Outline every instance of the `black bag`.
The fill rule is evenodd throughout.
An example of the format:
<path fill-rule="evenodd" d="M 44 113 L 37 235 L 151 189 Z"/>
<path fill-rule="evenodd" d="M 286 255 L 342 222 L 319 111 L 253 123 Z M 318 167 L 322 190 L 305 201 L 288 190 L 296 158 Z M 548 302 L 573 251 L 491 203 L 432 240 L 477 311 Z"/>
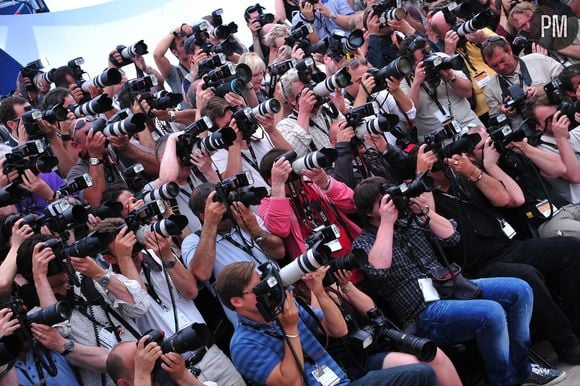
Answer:
<path fill-rule="evenodd" d="M 446 267 L 440 266 L 439 268 L 431 269 L 429 273 L 434 287 L 437 291 L 441 299 L 469 300 L 479 298 L 482 289 L 470 280 L 465 278 L 461 273 L 461 267 L 455 263 L 451 263 Z"/>

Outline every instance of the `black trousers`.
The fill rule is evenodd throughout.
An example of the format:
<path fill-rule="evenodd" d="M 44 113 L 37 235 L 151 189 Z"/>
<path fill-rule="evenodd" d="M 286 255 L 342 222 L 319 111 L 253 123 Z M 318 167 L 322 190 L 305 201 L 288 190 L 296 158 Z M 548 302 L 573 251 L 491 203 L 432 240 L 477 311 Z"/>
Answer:
<path fill-rule="evenodd" d="M 540 341 L 546 339 L 550 340 L 555 346 L 559 346 L 570 340 L 572 333 L 570 322 L 564 313 L 554 301 L 548 288 L 545 283 L 543 275 L 531 265 L 519 263 L 511 263 L 498 262 L 490 264 L 477 272 L 475 277 L 515 277 L 526 281 L 532 288 L 534 297 L 532 318 L 530 327 L 533 341 Z"/>
<path fill-rule="evenodd" d="M 545 277 L 547 282 L 554 292 L 558 293 L 561 299 L 560 304 L 561 309 L 571 324 L 572 330 L 576 335 L 580 335 L 580 239 L 572 237 L 552 237 L 546 238 L 532 239 L 514 242 L 514 246 L 507 252 L 501 261 L 507 263 L 519 263 L 528 264 L 535 268 Z M 534 299 L 534 303 L 539 302 L 541 306 L 546 307 L 547 297 L 539 293 L 540 297 Z M 554 318 L 556 314 L 552 311 L 541 311 L 547 313 L 544 317 Z"/>

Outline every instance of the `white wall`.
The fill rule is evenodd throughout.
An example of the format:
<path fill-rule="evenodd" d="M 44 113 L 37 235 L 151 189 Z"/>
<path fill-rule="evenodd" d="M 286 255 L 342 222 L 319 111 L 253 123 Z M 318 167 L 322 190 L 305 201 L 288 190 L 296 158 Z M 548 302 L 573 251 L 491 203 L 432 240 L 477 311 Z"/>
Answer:
<path fill-rule="evenodd" d="M 129 45 L 143 38 L 148 45 L 150 54 L 145 57 L 148 64 L 154 65 L 151 53 L 159 40 L 173 28 L 185 22 L 191 23 L 219 8 L 224 8 L 223 22 L 235 21 L 239 27 L 238 38 L 249 47 L 251 43 L 251 36 L 243 18 L 243 12 L 246 7 L 255 4 L 258 0 L 217 0 L 211 1 L 189 0 L 89 0 L 85 2 L 81 0 L 45 0 L 49 9 L 57 11 L 45 14 L 9 16 L 0 16 L 0 46 L 17 60 L 24 64 L 45 56 L 50 64 L 49 68 L 56 67 L 66 64 L 68 60 L 81 56 L 86 60 L 83 69 L 93 77 L 106 67 L 108 54 L 118 44 Z M 261 0 L 260 4 L 266 7 L 267 12 L 274 13 L 273 0 Z M 97 5 L 78 9 L 69 8 L 88 3 Z M 169 54 L 170 59 L 175 62 L 173 55 Z"/>

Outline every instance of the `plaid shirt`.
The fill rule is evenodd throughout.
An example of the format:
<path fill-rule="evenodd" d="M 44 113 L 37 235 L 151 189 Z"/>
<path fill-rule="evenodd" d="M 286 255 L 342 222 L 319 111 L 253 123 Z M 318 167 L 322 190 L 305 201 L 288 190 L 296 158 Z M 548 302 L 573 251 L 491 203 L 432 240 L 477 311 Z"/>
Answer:
<path fill-rule="evenodd" d="M 427 277 L 425 272 L 440 265 L 428 239 L 436 237 L 429 231 L 425 231 L 414 223 L 405 227 L 401 226 L 401 219 L 396 223 L 396 231 L 393 238 L 393 250 L 391 267 L 387 269 L 377 269 L 367 262 L 362 268 L 366 277 L 375 288 L 378 293 L 389 303 L 401 323 L 406 324 L 413 321 L 426 306 L 421 290 L 417 279 Z M 377 228 L 370 227 L 363 230 L 353 244 L 353 249 L 362 249 L 369 255 L 375 241 Z M 454 220 L 450 220 L 456 231 L 449 239 L 440 239 L 442 246 L 453 246 L 459 242 L 460 236 L 456 229 L 457 225 Z"/>
<path fill-rule="evenodd" d="M 313 151 L 312 146 L 317 150 L 324 148 L 332 148 L 328 133 L 333 120 L 320 110 L 318 113 L 310 115 L 310 127 L 306 128 L 301 127 L 297 122 L 296 114 L 292 114 L 288 117 L 283 119 L 278 123 L 276 128 L 293 148 L 296 152 L 299 158 Z"/>

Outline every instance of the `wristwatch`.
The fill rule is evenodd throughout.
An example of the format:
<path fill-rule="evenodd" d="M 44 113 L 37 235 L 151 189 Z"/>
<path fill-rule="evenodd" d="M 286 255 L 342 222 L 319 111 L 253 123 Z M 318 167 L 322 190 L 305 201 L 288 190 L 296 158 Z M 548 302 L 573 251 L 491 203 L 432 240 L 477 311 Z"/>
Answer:
<path fill-rule="evenodd" d="M 98 283 L 104 288 L 105 288 L 109 285 L 111 276 L 111 272 L 109 270 L 107 273 L 100 278 L 98 279 Z"/>
<path fill-rule="evenodd" d="M 73 351 L 75 346 L 75 341 L 69 339 L 65 344 L 64 346 L 64 350 L 61 354 L 62 356 L 66 356 L 67 355 Z"/>
<path fill-rule="evenodd" d="M 337 14 L 337 13 L 333 11 L 330 16 L 330 19 L 334 21 L 336 20 Z"/>
<path fill-rule="evenodd" d="M 175 122 L 176 120 L 176 115 L 175 111 L 169 111 L 169 121 L 171 122 Z"/>
<path fill-rule="evenodd" d="M 103 163 L 104 161 L 101 159 L 96 158 L 94 157 L 90 157 L 89 160 L 89 165 L 94 166 L 96 166 Z"/>

